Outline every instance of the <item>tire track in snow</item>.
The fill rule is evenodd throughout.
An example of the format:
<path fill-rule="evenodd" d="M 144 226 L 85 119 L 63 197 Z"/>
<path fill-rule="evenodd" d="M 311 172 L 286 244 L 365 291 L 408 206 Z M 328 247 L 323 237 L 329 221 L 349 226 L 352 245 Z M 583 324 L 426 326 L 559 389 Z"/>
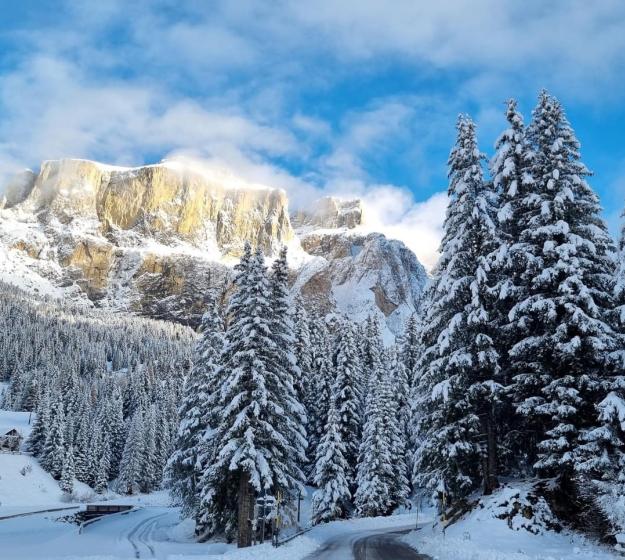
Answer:
<path fill-rule="evenodd" d="M 141 547 L 144 547 L 148 550 L 149 556 L 142 556 L 145 558 L 155 558 L 155 551 L 149 539 L 153 533 L 153 529 L 157 523 L 158 519 L 167 515 L 167 513 L 162 513 L 143 520 L 139 523 L 128 533 L 127 538 L 134 550 L 135 558 L 139 559 L 142 558 Z"/>

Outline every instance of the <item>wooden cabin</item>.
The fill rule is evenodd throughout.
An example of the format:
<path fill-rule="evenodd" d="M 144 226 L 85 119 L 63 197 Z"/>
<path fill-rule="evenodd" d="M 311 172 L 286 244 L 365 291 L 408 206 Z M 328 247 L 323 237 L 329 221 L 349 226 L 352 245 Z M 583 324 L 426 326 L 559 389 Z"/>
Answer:
<path fill-rule="evenodd" d="M 18 452 L 20 448 L 23 438 L 19 431 L 15 429 L 11 429 L 5 434 L 0 436 L 0 451 L 5 452 Z"/>

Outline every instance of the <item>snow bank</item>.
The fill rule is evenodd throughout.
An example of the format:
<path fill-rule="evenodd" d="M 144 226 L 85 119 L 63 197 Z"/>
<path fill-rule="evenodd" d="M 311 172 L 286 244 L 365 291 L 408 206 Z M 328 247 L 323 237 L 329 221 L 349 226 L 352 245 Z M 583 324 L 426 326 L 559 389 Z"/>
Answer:
<path fill-rule="evenodd" d="M 528 493 L 531 487 L 526 485 L 505 486 L 490 497 L 483 497 L 477 507 L 463 518 L 443 531 L 441 525 L 429 523 L 419 531 L 413 531 L 403 540 L 422 553 L 431 555 L 434 559 L 457 560 L 567 560 L 573 558 L 581 560 L 591 559 L 595 560 L 614 559 L 614 554 L 610 550 L 592 542 L 580 535 L 565 530 L 559 533 L 547 529 L 551 522 L 548 509 L 544 509 L 545 503 L 536 503 L 533 498 L 528 499 Z M 523 515 L 523 505 L 531 502 L 538 513 L 536 520 L 528 521 Z M 522 506 L 518 514 L 504 519 L 500 518 L 510 511 L 512 499 Z"/>

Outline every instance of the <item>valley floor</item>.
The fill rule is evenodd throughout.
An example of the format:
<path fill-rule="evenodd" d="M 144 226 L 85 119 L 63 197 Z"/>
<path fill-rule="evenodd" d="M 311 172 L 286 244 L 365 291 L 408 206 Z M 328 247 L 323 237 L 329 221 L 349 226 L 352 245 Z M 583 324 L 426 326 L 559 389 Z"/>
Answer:
<path fill-rule="evenodd" d="M 503 488 L 459 522 L 451 526 L 443 533 L 440 526 L 433 523 L 433 515 L 420 513 L 418 531 L 414 531 L 417 519 L 414 511 L 383 518 L 356 519 L 320 525 L 276 549 L 269 544 L 238 550 L 235 545 L 223 543 L 195 543 L 192 521 L 180 521 L 178 508 L 170 507 L 168 494 L 163 491 L 129 497 L 111 495 L 109 503 L 133 504 L 137 508 L 128 514 L 117 514 L 89 525 L 80 532 L 78 526 L 63 519 L 77 510 L 56 511 L 7 519 L 3 517 L 35 511 L 84 506 L 79 502 L 68 503 L 55 480 L 30 455 L 23 453 L 0 453 L 0 558 L 8 560 L 114 560 L 140 558 L 156 558 L 160 560 L 262 560 L 348 560 L 352 558 L 410 560 L 430 557 L 439 560 L 605 560 L 617 557 L 611 550 L 593 543 L 574 533 L 557 533 L 533 526 L 540 534 L 532 534 L 522 527 L 527 521 L 517 517 L 510 525 L 498 517 L 512 496 L 527 491 L 528 487 L 518 482 Z M 17 427 L 26 436 L 30 429 L 28 414 L 0 411 L 0 428 Z M 76 483 L 76 498 L 96 504 L 100 499 L 88 486 Z M 310 519 L 310 490 L 302 505 L 302 520 Z"/>
<path fill-rule="evenodd" d="M 318 526 L 276 549 L 269 544 L 239 550 L 233 545 L 222 543 L 195 543 L 192 523 L 180 521 L 177 508 L 146 505 L 126 514 L 117 514 L 91 524 L 79 532 L 78 526 L 63 521 L 64 512 L 48 513 L 0 521 L 0 542 L 2 546 L 2 558 L 13 560 L 114 560 L 140 558 L 156 558 L 162 560 L 259 560 L 263 559 L 280 560 L 372 560 L 425 560 L 429 558 L 445 560 L 561 560 L 573 558 L 581 560 L 606 560 L 617 557 L 609 550 L 589 542 L 577 535 L 567 533 L 536 535 L 527 532 L 510 530 L 505 523 L 481 511 L 470 514 L 468 518 L 448 528 L 445 535 L 426 518 L 418 531 L 414 531 L 415 516 L 406 514 L 389 517 L 341 521 Z"/>
<path fill-rule="evenodd" d="M 399 515 L 389 518 L 353 520 L 333 523 L 318 527 L 276 549 L 269 544 L 239 550 L 233 545 L 222 543 L 196 543 L 193 539 L 193 528 L 191 524 L 180 522 L 177 508 L 157 506 L 147 506 L 125 514 L 116 514 L 86 526 L 81 533 L 77 526 L 63 521 L 64 512 L 48 513 L 0 521 L 0 538 L 4 558 L 15 560 L 112 560 L 140 558 L 157 558 L 163 560 L 221 559 L 226 560 L 297 560 L 307 558 L 341 560 L 351 558 L 354 545 L 375 547 L 375 543 L 366 542 L 367 538 L 376 535 L 406 530 L 412 527 L 410 516 Z M 394 547 L 411 550 L 398 540 Z"/>

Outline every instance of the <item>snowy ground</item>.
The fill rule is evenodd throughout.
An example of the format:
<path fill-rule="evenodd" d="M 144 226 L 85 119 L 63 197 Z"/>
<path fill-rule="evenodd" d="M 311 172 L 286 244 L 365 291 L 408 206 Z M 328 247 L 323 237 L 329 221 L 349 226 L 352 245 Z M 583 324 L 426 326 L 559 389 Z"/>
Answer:
<path fill-rule="evenodd" d="M 157 558 L 165 560 L 195 560 L 200 558 L 208 560 L 300 560 L 314 552 L 330 539 L 342 536 L 348 541 L 355 536 L 370 532 L 412 526 L 414 516 L 396 516 L 388 518 L 353 520 L 333 523 L 317 527 L 308 533 L 276 549 L 269 544 L 239 550 L 233 545 L 222 543 L 197 544 L 193 539 L 193 527 L 191 523 L 180 522 L 177 509 L 168 507 L 145 507 L 124 515 L 114 515 L 87 526 L 80 535 L 77 526 L 59 521 L 64 512 L 45 514 L 0 521 L 0 542 L 2 546 L 2 557 L 14 560 L 113 560 L 139 558 Z M 337 556 L 335 560 L 341 560 L 352 556 Z"/>
<path fill-rule="evenodd" d="M 415 526 L 416 515 L 403 512 L 391 517 L 341 521 L 319 526 L 277 549 L 268 544 L 240 550 L 226 543 L 211 543 L 199 544 L 194 541 L 193 522 L 180 522 L 178 509 L 170 507 L 168 492 L 160 491 L 148 495 L 120 496 L 110 493 L 105 499 L 110 503 L 134 504 L 138 508 L 130 513 L 103 519 L 89 526 L 80 535 L 78 525 L 65 522 L 61 519 L 73 511 L 64 511 L 0 520 L 1 558 L 13 560 L 70 560 L 74 559 L 103 560 L 142 558 L 158 558 L 164 560 L 222 559 L 227 560 L 298 560 L 306 558 L 327 547 L 327 543 L 345 542 L 345 546 L 332 549 L 332 560 L 351 559 L 351 545 L 359 539 L 372 533 L 393 530 L 406 530 Z M 534 535 L 520 526 L 527 523 L 520 515 L 513 520 L 511 529 L 506 521 L 496 517 L 514 494 L 528 489 L 517 483 L 513 488 L 504 488 L 460 521 L 442 532 L 440 525 L 433 524 L 431 515 L 421 513 L 419 521 L 422 528 L 404 536 L 403 540 L 421 552 L 440 560 L 561 560 L 569 558 L 603 560 L 617 557 L 612 551 L 588 541 L 579 535 L 564 532 L 559 534 L 538 527 L 540 534 Z M 28 454 L 0 453 L 0 517 L 21 513 L 71 506 L 81 507 L 83 502 L 97 503 L 103 500 L 102 496 L 95 495 L 89 487 L 76 482 L 76 502 L 69 503 L 60 490 L 57 482 Z M 16 427 L 26 438 L 31 429 L 28 413 L 0 411 L 0 434 Z M 302 502 L 302 526 L 310 517 L 311 488 Z"/>
<path fill-rule="evenodd" d="M 539 524 L 532 526 L 533 530 L 538 530 L 541 534 L 532 534 L 522 527 L 528 521 L 519 515 L 513 519 L 509 528 L 507 521 L 495 517 L 502 512 L 501 504 L 509 502 L 512 496 L 525 489 L 521 484 L 512 488 L 506 486 L 492 496 L 481 500 L 483 507 L 476 508 L 463 519 L 447 528 L 444 534 L 440 525 L 435 526 L 430 522 L 418 531 L 413 531 L 402 539 L 420 552 L 431 555 L 435 560 L 587 560 L 602 560 L 613 559 L 619 557 L 612 550 L 589 541 L 580 535 L 564 531 L 560 533 L 542 529 Z"/>

